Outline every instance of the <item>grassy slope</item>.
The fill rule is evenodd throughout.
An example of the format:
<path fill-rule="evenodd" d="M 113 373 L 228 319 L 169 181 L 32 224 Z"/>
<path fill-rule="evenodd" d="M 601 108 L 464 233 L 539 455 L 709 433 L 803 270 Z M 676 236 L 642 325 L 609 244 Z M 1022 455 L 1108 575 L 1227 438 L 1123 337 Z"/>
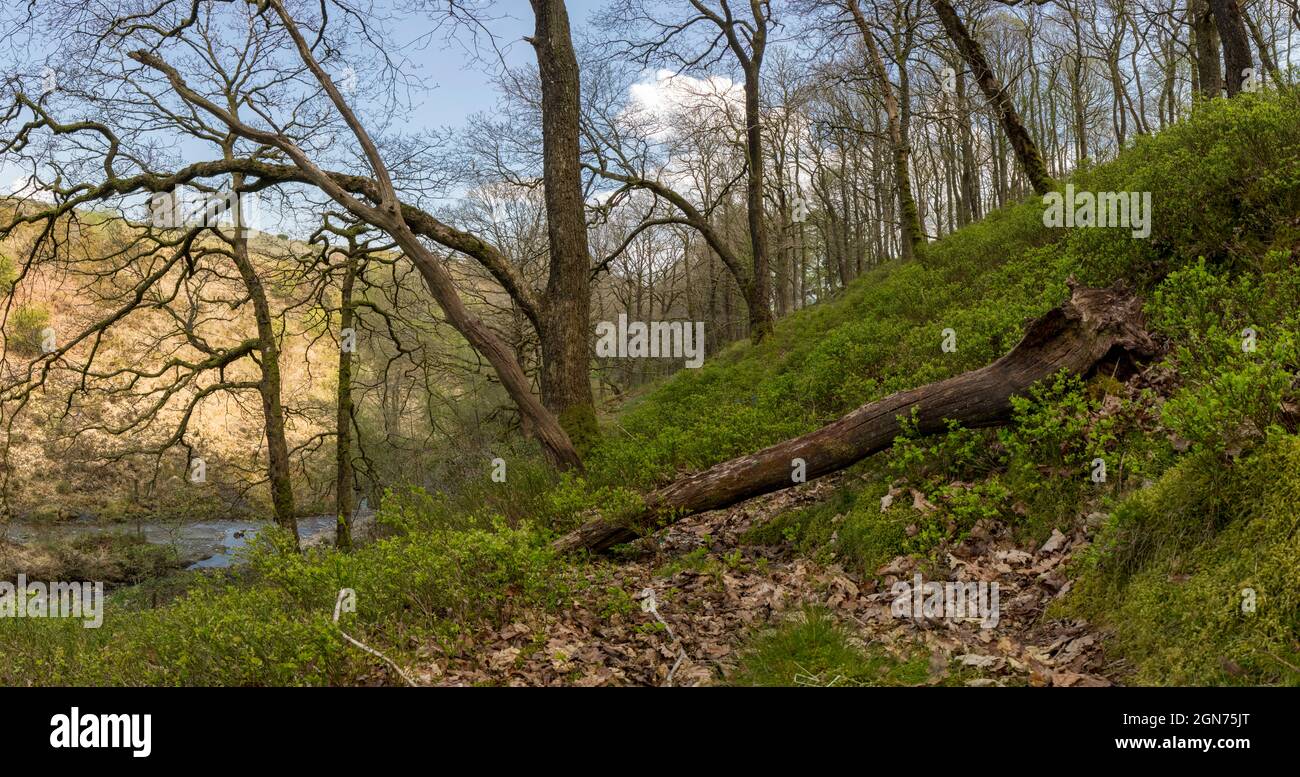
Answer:
<path fill-rule="evenodd" d="M 837 557 L 869 573 L 897 552 L 925 553 L 941 537 L 965 530 L 980 517 L 999 517 L 1035 537 L 1093 510 L 1111 514 L 1072 606 L 1116 631 L 1114 649 L 1136 667 L 1136 681 L 1150 683 L 1300 682 L 1300 541 L 1291 509 L 1300 480 L 1300 442 L 1279 412 L 1300 366 L 1295 337 L 1300 321 L 1300 218 L 1300 115 L 1294 95 L 1203 105 L 1193 118 L 1126 151 L 1119 160 L 1075 176 L 1078 190 L 1153 192 L 1154 218 L 1150 240 L 1133 240 L 1125 229 L 1045 229 L 1038 198 L 1003 210 L 931 246 L 923 263 L 882 268 L 855 283 L 840 299 L 797 314 L 782 324 L 770 344 L 737 347 L 696 374 L 681 374 L 621 418 L 636 444 L 614 441 L 597 452 L 598 470 L 609 479 L 647 482 L 679 467 L 699 467 L 814 427 L 868 400 L 982 365 L 1006 350 L 1020 336 L 1022 322 L 1063 299 L 1068 275 L 1099 286 L 1122 278 L 1148 296 L 1152 327 L 1170 342 L 1171 353 L 1157 371 L 1168 385 L 1140 392 L 1100 378 L 1087 386 L 1064 380 L 1019 404 L 1016 425 L 996 433 L 955 432 L 939 442 L 908 442 L 861 466 L 863 479 L 820 508 L 782 516 L 755 534 L 758 540 L 796 542 L 807 552 Z M 883 518 L 876 505 L 892 483 L 916 487 L 941 508 L 936 514 Z M 1106 458 L 1111 476 L 1099 487 L 1087 478 L 1095 457 Z M 957 331 L 957 353 L 940 352 L 941 330 Z M 1257 330 L 1256 351 L 1243 353 L 1241 331 Z M 1242 612 L 1243 590 L 1255 590 L 1256 610 Z"/>
<path fill-rule="evenodd" d="M 1152 191 L 1155 211 L 1150 240 L 1133 240 L 1126 230 L 1044 228 L 1037 199 L 1007 208 L 930 246 L 923 262 L 878 268 L 833 300 L 790 316 L 762 346 L 736 345 L 698 371 L 684 371 L 636 399 L 609 427 L 591 455 L 588 481 L 555 480 L 530 458 L 512 456 L 509 485 L 476 480 L 443 494 L 390 499 L 384 513 L 409 531 L 347 556 L 327 551 L 297 559 L 264 547 L 243 581 L 214 580 L 168 608 L 135 611 L 128 592 L 98 633 L 50 622 L 0 623 L 0 682 L 348 682 L 361 670 L 328 624 L 335 589 L 353 586 L 362 606 L 347 619 L 353 633 L 401 656 L 427 638 L 457 641 L 473 624 L 499 621 L 507 604 L 554 607 L 572 594 L 580 562 L 558 561 L 545 549 L 545 538 L 574 524 L 587 509 L 620 510 L 635 490 L 815 427 L 863 402 L 982 365 L 1015 343 L 1024 321 L 1064 299 L 1067 276 L 1097 285 L 1124 277 L 1149 298 L 1151 326 L 1171 340 L 1170 356 L 1144 388 L 1107 380 L 1054 382 L 1018 404 L 1016 423 L 1006 429 L 910 441 L 857 467 L 861 475 L 824 506 L 781 516 L 755 533 L 756 541 L 792 542 L 807 553 L 840 560 L 866 574 L 898 551 L 922 554 L 986 516 L 1008 521 L 1032 538 L 1094 510 L 1110 515 L 1069 605 L 1115 630 L 1113 650 L 1129 659 L 1140 682 L 1297 683 L 1300 545 L 1290 508 L 1300 487 L 1300 442 L 1277 412 L 1300 365 L 1292 335 L 1300 322 L 1300 222 L 1300 106 L 1292 95 L 1244 96 L 1201 106 L 1191 119 L 1138 143 L 1118 160 L 1074 177 L 1079 189 Z M 741 675 L 761 680 L 764 667 L 794 662 L 812 672 L 876 676 L 870 659 L 854 657 L 797 627 L 783 636 L 759 638 Z M 893 483 L 918 488 L 939 510 L 882 520 L 877 500 Z M 1111 476 L 1099 487 L 1087 478 L 1089 461 L 1106 458 Z M 1242 353 L 1240 332 L 1247 325 L 1258 331 L 1258 350 Z M 957 331 L 957 353 L 940 352 L 941 330 Z M 1258 594 L 1253 614 L 1239 608 L 1244 587 Z"/>

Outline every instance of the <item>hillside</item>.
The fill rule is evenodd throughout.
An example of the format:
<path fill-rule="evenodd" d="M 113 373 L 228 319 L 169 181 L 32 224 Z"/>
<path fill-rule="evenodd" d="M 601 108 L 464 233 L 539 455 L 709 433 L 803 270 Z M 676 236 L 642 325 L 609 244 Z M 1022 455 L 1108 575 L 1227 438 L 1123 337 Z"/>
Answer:
<path fill-rule="evenodd" d="M 37 526 L 69 522 L 186 521 L 265 516 L 270 504 L 266 483 L 264 419 L 255 395 L 259 364 L 245 357 L 222 369 L 196 370 L 211 354 L 196 348 L 190 338 L 215 351 L 233 351 L 258 334 L 251 303 L 236 271 L 219 258 L 186 275 L 176 268 L 148 294 L 149 305 L 136 307 L 97 336 L 86 337 L 62 359 L 25 379 L 48 331 L 55 345 L 115 318 L 140 281 L 140 269 L 125 260 L 130 238 L 125 224 L 92 211 L 80 211 L 59 226 L 72 250 L 60 261 L 34 262 L 16 286 L 14 264 L 29 254 L 37 229 L 25 224 L 0 242 L 0 288 L 6 292 L 5 329 L 0 361 L 6 417 L 4 489 L 8 519 Z M 300 515 L 324 513 L 333 507 L 332 452 L 320 445 L 333 423 L 340 345 L 329 328 L 338 315 L 338 293 L 309 277 L 321 247 L 254 231 L 251 241 L 252 262 L 266 278 L 267 302 L 276 317 L 288 441 L 294 462 Z M 379 260 L 359 295 L 373 313 L 359 315 L 358 371 L 364 382 L 356 401 L 365 432 L 393 447 L 409 443 L 391 428 L 401 424 L 417 442 L 434 420 L 455 416 L 443 408 L 411 407 L 375 390 L 439 361 L 454 363 L 465 349 L 442 335 L 438 321 L 409 279 L 387 272 Z M 475 377 L 443 374 L 431 397 L 458 398 L 477 387 Z M 186 451 L 206 462 L 203 482 L 190 479 Z M 404 354 L 394 357 L 392 345 L 373 333 L 403 337 Z M 371 461 L 380 468 L 401 457 L 376 450 Z M 11 218 L 17 201 L 0 198 L 0 217 Z M 471 290 L 485 285 L 470 273 L 460 281 Z M 199 248 L 219 250 L 217 240 L 205 239 Z M 239 389 L 219 390 L 220 384 L 244 384 Z M 151 268 L 157 254 L 139 264 Z"/>
<path fill-rule="evenodd" d="M 880 267 L 859 278 L 836 298 L 789 315 L 760 345 L 736 344 L 704 365 L 642 390 L 603 423 L 583 477 L 553 475 L 531 449 L 508 454 L 509 478 L 501 484 L 477 474 L 435 492 L 390 493 L 379 515 L 394 535 L 348 554 L 324 548 L 296 556 L 269 532 L 242 573 L 183 580 L 185 594 L 156 609 L 130 588 L 113 599 L 118 615 L 93 632 L 68 623 L 29 620 L 0 623 L 0 682 L 215 684 L 401 683 L 389 667 L 342 641 L 331 617 L 339 588 L 354 588 L 360 606 L 339 625 L 394 659 L 421 683 L 692 684 L 1300 684 L 1300 538 L 1293 506 L 1300 501 L 1300 340 L 1300 96 L 1290 90 L 1204 102 L 1186 120 L 1152 136 L 1139 136 L 1115 161 L 1076 173 L 1076 191 L 1154 193 L 1150 237 L 1134 238 L 1127 229 L 1047 228 L 1039 196 L 1001 210 L 928 246 L 917 260 Z M 1164 353 L 1132 375 L 1060 376 L 1016 401 L 1014 421 L 1004 428 L 898 440 L 892 449 L 833 476 L 676 525 L 659 537 L 610 557 L 558 558 L 546 543 L 594 512 L 614 516 L 635 506 L 638 494 L 671 478 L 816 428 L 865 402 L 979 367 L 1009 350 L 1029 320 L 1065 300 L 1069 278 L 1093 287 L 1122 282 L 1146 300 L 1146 321 Z M 921 571 L 936 581 L 967 573 L 1005 585 L 1006 626 L 999 640 L 975 627 L 935 628 L 889 621 L 885 591 Z M 946 329 L 954 333 L 956 350 L 943 350 Z"/>

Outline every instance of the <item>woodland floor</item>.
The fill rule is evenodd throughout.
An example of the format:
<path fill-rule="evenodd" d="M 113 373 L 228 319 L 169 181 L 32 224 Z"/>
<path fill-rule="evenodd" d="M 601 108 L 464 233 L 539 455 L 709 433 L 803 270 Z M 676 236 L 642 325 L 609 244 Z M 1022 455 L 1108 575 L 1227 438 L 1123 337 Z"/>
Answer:
<path fill-rule="evenodd" d="M 1002 525 L 982 520 L 961 542 L 941 547 L 930 561 L 900 555 L 868 577 L 799 557 L 786 547 L 748 544 L 743 538 L 748 528 L 779 513 L 818 502 L 840 485 L 844 476 L 836 476 L 681 521 L 659 534 L 656 548 L 633 560 L 592 566 L 590 592 L 556 613 L 520 612 L 504 628 L 478 633 L 453 655 L 438 647 L 427 648 L 414 672 L 416 683 L 434 685 L 704 685 L 726 683 L 751 635 L 789 619 L 802 617 L 807 605 L 821 606 L 840 622 L 859 646 L 875 646 L 901 661 L 915 660 L 919 650 L 929 654 L 928 684 L 1098 686 L 1117 684 L 1125 671 L 1122 662 L 1106 663 L 1101 636 L 1086 621 L 1046 619 L 1045 608 L 1070 588 L 1062 565 L 1088 545 L 1091 528 L 1083 518 L 1069 536 L 1056 532 L 1040 548 L 1020 548 Z M 1000 587 L 1000 621 L 986 630 L 975 620 L 908 618 L 891 615 L 891 585 L 897 580 L 910 580 L 919 569 L 927 580 L 996 581 Z M 670 635 L 643 606 L 614 608 L 599 593 L 612 587 L 632 593 L 641 605 L 649 588 Z M 835 676 L 791 676 L 790 684 L 836 685 Z M 664 574 L 694 550 L 699 560 L 705 547 L 710 561 Z"/>

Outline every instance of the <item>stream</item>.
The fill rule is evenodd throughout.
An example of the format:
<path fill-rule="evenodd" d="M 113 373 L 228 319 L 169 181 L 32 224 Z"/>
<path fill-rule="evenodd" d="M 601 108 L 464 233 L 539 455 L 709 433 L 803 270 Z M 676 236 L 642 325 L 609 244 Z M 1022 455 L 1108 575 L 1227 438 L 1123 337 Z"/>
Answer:
<path fill-rule="evenodd" d="M 218 520 L 183 523 L 123 523 L 103 524 L 90 519 L 51 524 L 15 521 L 7 526 L 0 526 L 0 537 L 25 544 L 52 539 L 74 539 L 78 537 L 114 534 L 141 536 L 149 543 L 174 546 L 182 559 L 191 561 L 186 569 L 227 568 L 239 562 L 238 553 L 257 532 L 272 524 L 266 521 L 232 520 Z M 298 518 L 298 534 L 303 545 L 325 542 L 333 544 L 337 519 L 332 515 L 318 515 Z M 359 514 L 354 520 L 365 520 L 371 515 Z"/>

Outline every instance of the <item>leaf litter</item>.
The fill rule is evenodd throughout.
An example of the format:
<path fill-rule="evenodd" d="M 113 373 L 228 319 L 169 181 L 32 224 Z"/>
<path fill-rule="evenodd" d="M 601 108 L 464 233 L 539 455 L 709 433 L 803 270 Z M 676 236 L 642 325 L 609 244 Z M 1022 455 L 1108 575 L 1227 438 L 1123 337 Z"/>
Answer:
<path fill-rule="evenodd" d="M 1018 546 L 1006 525 L 982 518 L 963 539 L 942 546 L 931 560 L 899 555 L 869 576 L 797 556 L 790 547 L 747 544 L 742 538 L 753 525 L 826 498 L 844 476 L 827 478 L 675 523 L 655 538 L 640 542 L 651 550 L 627 561 L 600 560 L 586 567 L 587 587 L 557 611 L 519 610 L 501 628 L 480 630 L 453 649 L 426 644 L 412 673 L 422 685 L 589 686 L 699 686 L 725 682 L 751 634 L 800 614 L 804 605 L 821 605 L 846 627 L 857 643 L 877 645 L 902 661 L 922 649 L 930 654 L 930 683 L 944 682 L 955 668 L 966 685 L 1107 686 L 1118 682 L 1117 672 L 1105 662 L 1100 635 L 1085 620 L 1044 618 L 1045 609 L 1071 587 L 1061 568 L 1085 546 L 1098 521 L 1081 519 L 1069 535 L 1057 530 L 1037 549 Z M 983 628 L 975 619 L 896 617 L 891 613 L 893 583 L 910 580 L 923 566 L 926 580 L 998 583 L 1001 616 L 994 628 Z M 610 591 L 626 593 L 625 606 L 611 605 Z M 692 552 L 704 563 L 679 563 Z M 897 493 L 891 492 L 880 507 L 887 510 Z"/>

